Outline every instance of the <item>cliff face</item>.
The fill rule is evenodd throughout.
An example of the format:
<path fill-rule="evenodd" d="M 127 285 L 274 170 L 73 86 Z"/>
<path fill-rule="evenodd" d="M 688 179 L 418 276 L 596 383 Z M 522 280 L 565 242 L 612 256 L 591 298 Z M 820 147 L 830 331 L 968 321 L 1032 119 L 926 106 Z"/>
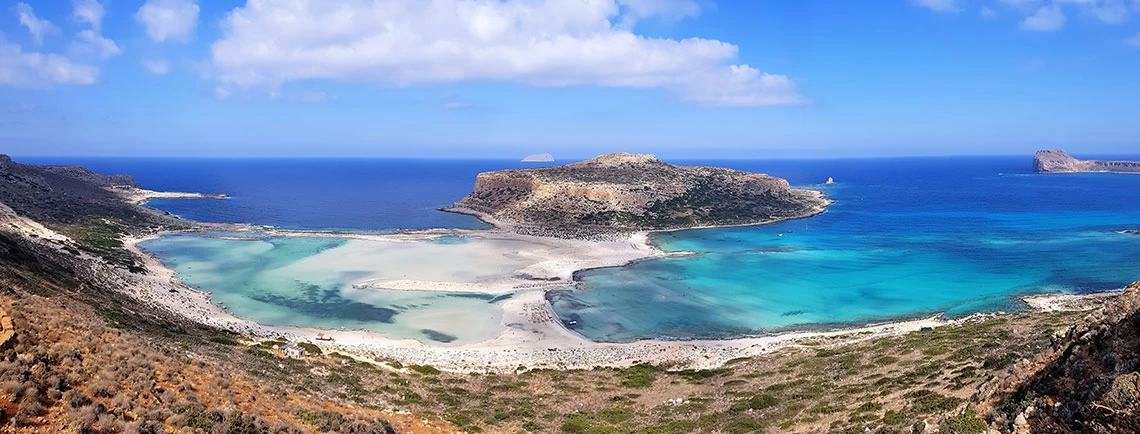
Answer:
<path fill-rule="evenodd" d="M 1043 150 L 1036 153 L 1034 161 L 1034 171 L 1041 173 L 1063 173 L 1098 172 L 1140 173 L 1140 162 L 1122 161 L 1082 160 L 1072 157 L 1062 150 Z"/>
<path fill-rule="evenodd" d="M 754 224 L 809 216 L 822 212 L 829 203 L 817 192 L 791 189 L 786 180 L 765 175 L 713 167 L 689 167 L 667 164 L 650 155 L 621 153 L 604 155 L 587 161 L 556 167 L 489 172 L 478 175 L 473 192 L 446 210 L 475 215 L 497 226 L 525 233 L 572 237 L 646 230 L 674 229 L 700 226 Z"/>

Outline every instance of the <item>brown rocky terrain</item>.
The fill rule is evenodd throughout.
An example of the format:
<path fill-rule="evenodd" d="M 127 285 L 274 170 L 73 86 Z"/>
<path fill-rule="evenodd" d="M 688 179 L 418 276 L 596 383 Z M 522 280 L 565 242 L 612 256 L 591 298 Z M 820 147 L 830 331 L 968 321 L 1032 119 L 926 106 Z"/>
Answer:
<path fill-rule="evenodd" d="M 705 371 L 643 364 L 621 369 L 543 370 L 474 374 L 441 372 L 430 366 L 405 366 L 396 362 L 318 353 L 300 360 L 277 357 L 269 351 L 277 342 L 240 336 L 177 318 L 124 295 L 107 276 L 132 272 L 126 264 L 136 264 L 118 240 L 123 233 L 145 230 L 167 218 L 114 195 L 104 207 L 76 207 L 88 199 L 66 192 L 91 190 L 58 171 L 44 174 L 27 165 L 11 171 L 19 182 L 32 182 L 54 202 L 0 207 L 0 309 L 11 317 L 2 326 L 14 334 L 0 350 L 0 433 L 365 433 L 538 432 L 569 433 L 934 433 L 981 434 L 985 432 L 1132 433 L 1140 430 L 1140 282 L 1115 297 L 1088 298 L 1095 310 L 980 315 L 953 325 L 891 337 L 849 336 L 804 338 L 793 346 Z M 51 214 L 56 206 L 63 212 L 43 225 L 28 219 L 26 212 Z M 140 223 L 118 216 L 147 215 Z M 65 228 L 71 236 L 63 237 L 49 228 Z"/>
<path fill-rule="evenodd" d="M 1041 173 L 1064 173 L 1097 172 L 1136 173 L 1140 173 L 1140 162 L 1124 161 L 1082 160 L 1072 157 L 1062 150 L 1041 150 L 1036 153 L 1034 161 L 1034 171 Z"/>
<path fill-rule="evenodd" d="M 998 425 L 1017 433 L 1140 433 L 1140 282 L 1136 282 L 1102 309 L 1095 310 L 1054 335 L 1052 344 L 1032 358 L 1020 361 L 1013 371 L 997 378 L 982 388 L 983 406 Z"/>
<path fill-rule="evenodd" d="M 810 216 L 824 211 L 829 202 L 818 192 L 792 189 L 786 180 L 766 175 L 714 167 L 671 165 L 647 154 L 616 153 L 562 166 L 497 171 L 478 174 L 473 192 L 446 210 L 474 215 L 496 226 L 521 233 L 565 237 L 589 237 L 646 230 L 665 230 L 707 226 L 758 224 Z"/>

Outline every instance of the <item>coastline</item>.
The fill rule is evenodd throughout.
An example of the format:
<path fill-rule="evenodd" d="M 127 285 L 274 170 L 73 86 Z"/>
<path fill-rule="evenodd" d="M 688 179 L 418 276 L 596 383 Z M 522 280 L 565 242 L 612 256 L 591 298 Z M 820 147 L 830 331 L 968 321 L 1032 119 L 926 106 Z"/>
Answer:
<path fill-rule="evenodd" d="M 188 287 L 179 281 L 175 272 L 138 247 L 139 243 L 165 234 L 125 238 L 124 246 L 144 258 L 149 271 L 130 287 L 129 294 L 185 318 L 255 338 L 276 339 L 314 343 L 325 350 L 345 353 L 366 361 L 398 361 L 405 364 L 424 364 L 451 371 L 464 372 L 512 371 L 521 366 L 527 368 L 589 369 L 596 366 L 625 367 L 640 363 L 662 364 L 687 369 L 716 368 L 735 358 L 755 356 L 802 345 L 807 341 L 824 342 L 830 345 L 842 345 L 885 336 L 892 336 L 989 317 L 994 314 L 977 314 L 950 320 L 939 314 L 925 318 L 811 331 L 792 331 L 766 336 L 718 340 L 692 340 L 682 341 L 644 340 L 627 343 L 594 342 L 566 328 L 546 300 L 544 288 L 517 289 L 514 297 L 504 302 L 500 334 L 487 341 L 457 345 L 431 344 L 412 339 L 395 339 L 379 333 L 357 330 L 325 330 L 312 328 L 264 325 L 235 316 L 213 303 L 206 293 Z M 1118 293 L 1110 292 L 1082 295 L 1052 294 L 1021 297 L 1030 311 L 1041 312 L 1092 308 Z M 454 234 L 458 232 L 433 230 L 423 234 L 411 232 L 388 235 L 355 234 L 369 239 L 394 237 L 406 241 Z M 315 231 L 274 231 L 277 236 L 321 236 Z M 333 342 L 316 340 L 317 333 L 333 338 Z M 648 234 L 642 234 L 643 245 L 652 248 L 646 241 Z M 323 233 L 330 238 L 344 234 Z"/>
<path fill-rule="evenodd" d="M 150 190 L 134 187 L 129 188 L 121 187 L 108 187 L 109 190 L 115 193 L 127 201 L 136 205 L 145 206 L 145 203 L 153 199 L 168 198 L 201 199 L 205 198 L 222 199 L 227 199 L 230 197 L 225 194 L 193 193 L 189 192 L 163 192 Z"/>
<path fill-rule="evenodd" d="M 255 338 L 276 339 L 313 343 L 325 350 L 345 353 L 367 361 L 398 361 L 405 364 L 423 364 L 450 371 L 463 372 L 513 371 L 521 366 L 527 368 L 587 369 L 598 366 L 625 367 L 640 363 L 665 364 L 680 368 L 705 369 L 718 367 L 735 358 L 759 355 L 802 344 L 806 340 L 826 340 L 836 344 L 852 343 L 876 337 L 891 336 L 968 321 L 985 314 L 950 320 L 938 315 L 920 319 L 819 331 L 788 332 L 770 336 L 720 340 L 699 340 L 679 341 L 645 340 L 628 343 L 612 343 L 591 341 L 564 327 L 545 298 L 545 290 L 529 290 L 521 292 L 503 303 L 502 332 L 496 337 L 486 341 L 455 346 L 434 345 L 411 339 L 394 339 L 378 333 L 358 330 L 324 330 L 300 327 L 264 325 L 235 316 L 213 303 L 206 293 L 187 287 L 178 280 L 175 272 L 137 246 L 141 242 L 161 236 L 161 234 L 125 238 L 124 246 L 143 257 L 149 271 L 126 282 L 129 295 L 191 320 Z M 317 333 L 333 338 L 332 342 L 316 340 Z"/>
<path fill-rule="evenodd" d="M 499 228 L 482 230 L 434 229 L 386 234 L 287 230 L 233 225 L 240 231 L 256 232 L 264 236 L 345 238 L 392 242 L 423 242 L 451 236 L 518 241 L 538 245 L 557 245 L 569 257 L 598 249 L 599 245 L 611 244 L 613 254 L 591 267 L 583 266 L 586 261 L 563 261 L 549 271 L 561 277 L 556 281 L 536 280 L 536 287 L 471 285 L 467 292 L 516 294 L 502 304 L 501 332 L 494 338 L 481 342 L 453 345 L 426 343 L 418 340 L 392 338 L 379 333 L 360 330 L 328 330 L 300 327 L 263 325 L 234 315 L 211 301 L 208 293 L 185 286 L 161 260 L 138 247 L 141 242 L 181 231 L 166 231 L 144 236 L 131 236 L 122 240 L 127 249 L 143 258 L 148 270 L 147 274 L 125 276 L 125 293 L 182 317 L 257 339 L 285 339 L 316 344 L 326 351 L 343 352 L 364 361 L 398 361 L 405 364 L 422 364 L 457 372 L 513 371 L 519 368 L 587 369 L 598 366 L 621 367 L 644 363 L 691 369 L 718 368 L 733 359 L 769 353 L 809 342 L 842 345 L 885 336 L 892 336 L 986 318 L 994 314 L 977 314 L 951 320 L 939 314 L 924 318 L 812 331 L 790 331 L 767 336 L 717 340 L 690 340 L 684 341 L 644 340 L 627 343 L 594 342 L 565 327 L 546 299 L 546 286 L 572 286 L 579 272 L 595 268 L 624 266 L 634 262 L 668 256 L 694 254 L 690 252 L 665 253 L 652 244 L 649 231 L 636 232 L 621 242 L 576 240 L 516 234 Z M 1116 294 L 1099 293 L 1084 295 L 1049 294 L 1021 297 L 1030 311 L 1041 312 L 1087 308 Z M 408 281 L 405 288 L 390 288 L 388 284 L 384 289 L 429 290 L 463 292 L 462 285 L 441 285 L 425 289 L 422 282 Z M 334 341 L 316 340 L 320 332 Z M 738 226 L 756 226 L 784 220 Z M 819 211 L 804 218 L 827 211 L 825 205 Z M 200 233 L 210 229 L 204 225 Z"/>

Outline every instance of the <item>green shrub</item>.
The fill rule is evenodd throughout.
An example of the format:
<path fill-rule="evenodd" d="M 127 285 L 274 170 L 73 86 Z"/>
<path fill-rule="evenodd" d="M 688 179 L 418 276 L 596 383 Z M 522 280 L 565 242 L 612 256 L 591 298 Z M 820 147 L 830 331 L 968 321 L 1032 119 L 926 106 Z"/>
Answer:
<path fill-rule="evenodd" d="M 988 426 L 985 421 L 978 417 L 972 409 L 967 409 L 966 411 L 948 419 L 943 423 L 938 432 L 940 434 L 983 434 L 988 430 Z"/>
<path fill-rule="evenodd" d="M 757 394 L 746 400 L 738 402 L 731 407 L 733 411 L 756 410 L 762 410 L 774 407 L 779 404 L 779 400 L 774 396 L 767 394 Z"/>
<path fill-rule="evenodd" d="M 639 364 L 621 371 L 621 378 L 620 383 L 622 387 L 637 388 L 648 388 L 653 384 L 656 378 L 656 374 L 660 369 L 652 365 L 646 364 Z"/>
<path fill-rule="evenodd" d="M 311 343 L 305 342 L 301 342 L 296 345 L 304 349 L 309 353 L 313 355 L 321 355 L 322 353 L 321 349 L 316 345 Z"/>
<path fill-rule="evenodd" d="M 436 375 L 441 373 L 441 371 L 429 365 L 408 365 L 407 368 L 419 373 L 426 375 Z"/>
<path fill-rule="evenodd" d="M 229 346 L 234 346 L 239 345 L 238 341 L 228 336 L 215 336 L 217 337 L 212 337 L 208 339 L 211 342 Z"/>

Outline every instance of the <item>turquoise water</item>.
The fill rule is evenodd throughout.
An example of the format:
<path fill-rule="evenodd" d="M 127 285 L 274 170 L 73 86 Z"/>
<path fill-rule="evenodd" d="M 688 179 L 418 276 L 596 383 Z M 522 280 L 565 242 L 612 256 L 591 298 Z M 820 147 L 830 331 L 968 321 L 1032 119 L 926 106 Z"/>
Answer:
<path fill-rule="evenodd" d="M 269 325 L 282 325 L 334 329 L 367 330 L 384 334 L 390 337 L 458 344 L 482 341 L 498 336 L 501 320 L 501 302 L 507 297 L 472 294 L 354 289 L 351 283 L 374 274 L 375 268 L 345 261 L 324 265 L 315 271 L 304 262 L 354 241 L 332 238 L 278 237 L 259 240 L 237 240 L 185 235 L 171 235 L 142 243 L 141 247 L 162 259 L 189 287 L 212 292 L 211 299 L 224 305 L 235 315 Z M 441 239 L 446 243 L 455 243 L 453 239 Z"/>
<path fill-rule="evenodd" d="M 1140 229 L 1140 175 L 1031 175 L 1028 157 L 988 157 L 781 161 L 738 160 L 677 162 L 723 166 L 786 177 L 792 184 L 822 189 L 839 202 L 822 216 L 769 226 L 685 231 L 653 235 L 653 240 L 663 249 L 701 254 L 583 272 L 578 289 L 548 292 L 552 306 L 568 327 L 593 340 L 623 342 L 648 338 L 721 338 L 917 317 L 942 312 L 954 315 L 1024 308 L 1015 296 L 1032 293 L 1101 291 L 1120 288 L 1140 278 L 1140 237 L 1116 233 L 1128 229 Z M 305 160 L 101 160 L 52 163 L 81 163 L 104 172 L 135 174 L 145 188 L 231 193 L 233 200 L 157 200 L 150 205 L 173 213 L 207 221 L 236 221 L 307 229 L 340 228 L 371 231 L 432 227 L 481 227 L 472 218 L 435 211 L 468 193 L 478 172 L 518 166 L 516 162 L 493 161 Z M 315 267 L 310 259 L 344 246 L 347 240 L 291 238 L 240 241 L 174 235 L 143 244 L 179 272 L 185 282 L 210 292 L 237 315 L 268 324 L 375 330 L 391 336 L 457 344 L 494 337 L 501 321 L 500 298 L 457 294 L 351 290 L 350 283 L 380 268 L 409 266 L 391 261 L 368 266 L 325 260 Z M 494 258 L 447 256 L 452 269 L 492 269 Z M 465 249 L 466 238 L 441 238 L 436 247 Z M 833 176 L 837 185 L 815 185 Z"/>
<path fill-rule="evenodd" d="M 593 270 L 580 274 L 582 282 L 575 291 L 552 291 L 547 297 L 568 327 L 593 340 L 622 342 L 650 338 L 719 338 L 908 318 L 943 312 L 952 315 L 1023 309 L 1016 295 L 1056 292 L 1076 293 L 1118 289 L 1140 278 L 1140 236 L 1116 233 L 1140 225 L 1140 176 L 1102 174 L 1052 176 L 1011 173 L 997 161 L 953 166 L 887 167 L 868 160 L 858 172 L 842 173 L 840 184 L 822 187 L 837 203 L 825 215 L 768 226 L 685 231 L 654 235 L 653 239 L 664 250 L 699 252 L 696 256 L 641 262 L 628 267 Z"/>

